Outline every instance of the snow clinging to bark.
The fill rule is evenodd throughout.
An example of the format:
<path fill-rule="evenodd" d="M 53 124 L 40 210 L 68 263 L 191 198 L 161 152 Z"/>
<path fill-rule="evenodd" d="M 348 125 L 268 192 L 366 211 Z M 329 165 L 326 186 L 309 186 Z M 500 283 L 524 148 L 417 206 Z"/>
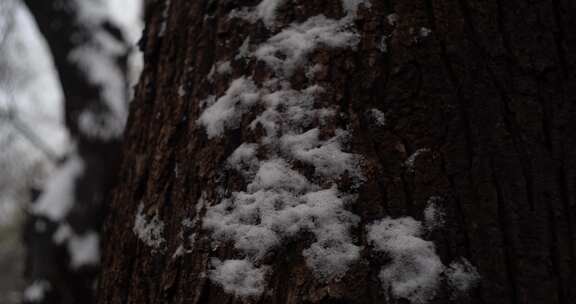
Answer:
<path fill-rule="evenodd" d="M 218 136 L 227 128 L 236 126 L 239 122 L 242 115 L 249 110 L 249 108 L 257 102 L 259 95 L 257 88 L 252 80 L 244 77 L 242 77 L 233 81 L 225 95 L 217 99 L 216 102 L 204 111 L 197 122 L 206 127 L 206 132 L 210 138 Z"/>
<path fill-rule="evenodd" d="M 253 142 L 241 143 L 227 159 L 225 169 L 237 171 L 245 180 L 247 185 L 239 190 L 219 193 L 222 197 L 214 204 L 207 207 L 201 226 L 211 231 L 213 240 L 217 242 L 229 242 L 242 258 L 225 260 L 213 259 L 209 278 L 228 292 L 240 296 L 260 295 L 266 288 L 266 275 L 273 268 L 263 264 L 277 247 L 281 249 L 286 240 L 297 238 L 306 232 L 313 237 L 310 244 L 301 252 L 309 268 L 319 280 L 325 282 L 341 278 L 361 256 L 362 247 L 355 244 L 350 230 L 360 223 L 360 218 L 348 210 L 357 198 L 351 190 L 343 190 L 341 185 L 344 177 L 351 182 L 351 188 L 356 189 L 365 180 L 361 168 L 362 156 L 347 151 L 350 133 L 327 124 L 337 115 L 337 107 L 319 107 L 317 99 L 331 89 L 313 82 L 315 70 L 323 67 L 309 62 L 311 54 L 320 49 L 355 49 L 360 37 L 351 22 L 361 4 L 370 9 L 370 2 L 363 0 L 343 0 L 342 4 L 347 16 L 338 20 L 319 15 L 300 23 L 293 23 L 279 30 L 263 43 L 252 46 L 248 36 L 233 59 L 254 60 L 263 62 L 273 75 L 264 82 L 246 75 L 233 80 L 222 97 L 209 96 L 201 103 L 207 107 L 196 122 L 205 129 L 209 139 L 222 136 L 230 129 L 237 128 L 249 112 L 255 115 L 249 125 L 260 137 Z M 416 304 L 424 303 L 434 297 L 439 286 L 446 280 L 458 290 L 474 277 L 463 262 L 445 267 L 437 254 L 433 243 L 424 239 L 427 230 L 440 226 L 443 219 L 437 206 L 430 203 L 426 212 L 426 226 L 411 218 L 383 219 L 367 227 L 367 237 L 375 251 L 383 252 L 391 258 L 391 262 L 382 268 L 379 275 L 383 287 L 395 297 L 407 299 Z M 262 0 L 258 6 L 233 11 L 229 16 L 243 18 L 251 22 L 262 20 L 270 29 L 275 27 L 276 14 L 285 0 Z M 229 61 L 221 61 L 212 66 L 211 77 L 231 73 L 232 66 Z M 377 126 L 385 126 L 385 114 L 375 108 L 368 112 Z M 418 156 L 430 150 L 420 149 L 405 161 L 404 165 L 411 171 Z M 290 81 L 298 72 L 309 82 L 295 89 Z M 302 166 L 312 169 L 305 174 Z"/>
<path fill-rule="evenodd" d="M 164 224 L 159 218 L 157 213 L 150 219 L 144 212 L 144 205 L 140 203 L 138 209 L 133 228 L 133 232 L 137 235 L 138 238 L 148 246 L 156 250 L 161 249 L 165 242 L 163 236 L 164 228 Z"/>
<path fill-rule="evenodd" d="M 217 259 L 212 259 L 212 266 L 214 267 L 209 274 L 209 278 L 223 287 L 226 292 L 241 296 L 249 296 L 261 294 L 264 291 L 266 268 L 256 268 L 251 262 L 244 260 L 227 260 L 223 262 Z"/>
<path fill-rule="evenodd" d="M 272 37 L 265 43 L 259 46 L 253 54 L 256 58 L 267 63 L 270 67 L 279 72 L 282 72 L 287 77 L 291 76 L 298 67 L 306 63 L 307 56 L 316 49 L 321 47 L 328 48 L 340 48 L 355 47 L 358 42 L 359 37 L 357 33 L 351 29 L 350 23 L 346 19 L 336 20 L 327 18 L 324 16 L 320 15 L 311 18 L 300 24 L 293 24 Z"/>
<path fill-rule="evenodd" d="M 209 138 L 223 135 L 226 129 L 237 127 L 244 114 L 258 105 L 262 112 L 249 124 L 252 129 L 260 128 L 265 132 L 258 142 L 241 144 L 228 158 L 227 166 L 238 172 L 248 180 L 245 190 L 234 192 L 215 205 L 208 207 L 203 223 L 203 227 L 212 231 L 214 239 L 220 241 L 232 241 L 236 249 L 248 257 L 240 263 L 236 260 L 230 264 L 226 261 L 215 264 L 211 279 L 233 293 L 245 295 L 249 293 L 233 291 L 239 289 L 225 273 L 233 273 L 240 277 L 247 276 L 273 248 L 279 247 L 286 239 L 295 237 L 304 232 L 310 232 L 315 238 L 314 242 L 302 252 L 308 265 L 319 279 L 330 280 L 343 276 L 351 264 L 359 258 L 361 248 L 353 243 L 349 230 L 360 221 L 357 216 L 346 210 L 346 206 L 354 201 L 355 197 L 340 190 L 337 185 L 341 176 L 346 174 L 359 183 L 363 179 L 359 168 L 360 156 L 344 151 L 348 133 L 344 130 L 336 129 L 331 136 L 320 136 L 320 128 L 328 118 L 335 115 L 335 110 L 330 108 L 318 108 L 315 104 L 316 98 L 326 90 L 315 84 L 303 89 L 293 89 L 287 78 L 298 71 L 307 72 L 302 67 L 306 64 L 308 55 L 318 48 L 353 48 L 359 39 L 347 21 L 329 19 L 323 16 L 316 16 L 302 23 L 290 25 L 257 47 L 254 52 L 246 54 L 250 47 L 245 42 L 239 51 L 241 56 L 263 61 L 277 76 L 261 84 L 257 84 L 247 76 L 234 80 L 224 95 L 218 99 L 209 97 L 206 102 L 208 106 L 197 122 L 204 126 Z M 308 179 L 293 167 L 294 160 L 311 165 L 315 170 L 315 176 L 324 181 L 322 185 Z M 252 291 L 259 291 L 266 285 L 262 282 L 262 288 L 253 288 Z M 269 268 L 262 266 L 259 271 L 264 272 Z M 260 156 L 258 151 L 266 152 Z"/>
<path fill-rule="evenodd" d="M 373 242 L 376 250 L 386 252 L 392 259 L 390 264 L 382 268 L 379 277 L 385 289 L 390 289 L 393 296 L 397 298 L 404 298 L 409 300 L 413 303 L 425 303 L 434 296 L 440 283 L 440 277 L 444 269 L 442 262 L 436 253 L 434 244 L 421 238 L 423 230 L 421 223 L 411 218 L 402 218 L 396 219 L 386 218 L 368 227 L 368 240 Z"/>
<path fill-rule="evenodd" d="M 440 211 L 429 209 L 435 207 L 436 199 L 430 199 L 429 206 L 425 211 L 426 226 L 410 217 L 393 219 L 388 217 L 367 226 L 367 238 L 373 245 L 375 250 L 383 252 L 391 258 L 391 262 L 383 267 L 378 275 L 385 290 L 390 292 L 393 297 L 406 299 L 415 304 L 423 304 L 434 298 L 441 285 L 445 283 L 451 288 L 455 296 L 468 290 L 477 283 L 480 278 L 479 273 L 471 263 L 463 258 L 453 261 L 449 266 L 445 266 L 436 252 L 434 243 L 424 239 L 424 234 L 440 226 L 444 220 L 444 216 Z"/>

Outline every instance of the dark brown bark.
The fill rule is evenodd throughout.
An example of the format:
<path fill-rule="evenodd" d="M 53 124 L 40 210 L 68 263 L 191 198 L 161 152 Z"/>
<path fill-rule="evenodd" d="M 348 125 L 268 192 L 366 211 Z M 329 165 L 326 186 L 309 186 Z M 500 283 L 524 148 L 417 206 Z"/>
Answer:
<path fill-rule="evenodd" d="M 310 55 L 310 61 L 327 65 L 318 82 L 328 90 L 319 103 L 338 107 L 341 117 L 332 127 L 348 127 L 353 131 L 351 150 L 365 157 L 364 170 L 367 180 L 358 191 L 359 197 L 351 209 L 363 219 L 355 232 L 359 244 L 365 245 L 361 258 L 340 282 L 319 283 L 306 267 L 300 252 L 310 243 L 303 239 L 279 247 L 271 259 L 275 274 L 268 279 L 268 290 L 259 298 L 245 299 L 231 296 L 205 277 L 210 257 L 234 257 L 236 253 L 229 246 L 213 252 L 209 233 L 198 228 L 184 230 L 180 221 L 197 216 L 195 205 L 204 190 L 211 205 L 218 203 L 217 186 L 233 191 L 242 187 L 242 180 L 225 169 L 224 161 L 239 144 L 259 137 L 245 125 L 216 139 L 208 139 L 203 127 L 195 123 L 201 113 L 199 102 L 211 94 L 222 95 L 231 80 L 247 74 L 264 81 L 270 75 L 254 61 L 234 60 L 235 53 L 248 35 L 256 45 L 272 35 L 261 23 L 253 24 L 225 17 L 231 10 L 248 4 L 239 1 L 171 0 L 165 35 L 160 35 L 164 0 L 152 4 L 142 45 L 145 53 L 145 70 L 131 108 L 121 181 L 116 192 L 109 220 L 99 303 L 387 303 L 377 275 L 387 259 L 372 251 L 363 234 L 365 225 L 384 216 L 422 218 L 421 212 L 430 196 L 442 197 L 448 225 L 431 235 L 444 262 L 463 256 L 476 266 L 482 277 L 480 284 L 466 296 L 453 299 L 445 289 L 430 303 L 546 303 L 569 304 L 575 297 L 576 272 L 575 231 L 576 141 L 570 132 L 576 127 L 575 112 L 576 81 L 574 70 L 576 51 L 576 11 L 573 2 L 566 0 L 536 1 L 467 0 L 371 1 L 371 8 L 361 8 L 355 23 L 362 39 L 356 50 L 319 50 Z M 142 202 L 149 215 L 157 211 L 164 222 L 165 251 L 154 252 L 137 239 L 132 230 L 137 209 Z M 278 21 L 283 25 L 320 14 L 340 19 L 343 15 L 339 1 L 293 1 L 281 7 Z M 206 78 L 213 64 L 223 60 L 232 60 L 233 75 L 217 78 L 212 85 Z M 190 253 L 173 259 L 173 253 L 192 232 L 200 234 Z M 378 128 L 364 113 L 374 107 L 386 113 L 387 126 Z M 416 158 L 413 171 L 403 164 L 417 149 L 429 149 Z M 399 18 L 397 25 L 389 25 L 386 17 L 394 12 Z M 387 35 L 387 53 L 378 49 L 382 36 Z M 420 35 L 422 27 L 431 30 L 430 35 Z M 302 84 L 305 80 L 293 77 L 292 84 Z M 187 90 L 184 96 L 177 94 L 181 85 Z"/>

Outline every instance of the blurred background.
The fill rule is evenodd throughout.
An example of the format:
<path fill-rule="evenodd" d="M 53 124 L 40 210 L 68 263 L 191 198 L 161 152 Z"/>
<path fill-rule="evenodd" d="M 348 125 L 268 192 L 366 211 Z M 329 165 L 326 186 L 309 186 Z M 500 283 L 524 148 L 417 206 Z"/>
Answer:
<path fill-rule="evenodd" d="M 142 31 L 142 0 L 0 0 L 0 303 L 89 303 L 93 301 L 100 259 L 100 233 L 119 161 L 121 140 L 133 84 L 137 81 L 141 65 L 141 58 L 136 44 Z"/>

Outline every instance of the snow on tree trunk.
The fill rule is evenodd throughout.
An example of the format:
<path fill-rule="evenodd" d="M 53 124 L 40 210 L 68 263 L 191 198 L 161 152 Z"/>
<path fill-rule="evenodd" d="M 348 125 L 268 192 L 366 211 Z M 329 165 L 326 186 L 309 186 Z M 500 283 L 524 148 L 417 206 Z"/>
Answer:
<path fill-rule="evenodd" d="M 472 1 L 278 0 L 249 1 L 171 0 L 151 2 L 142 46 L 146 60 L 128 125 L 121 179 L 113 200 L 103 255 L 104 270 L 99 287 L 99 303 L 567 303 L 575 296 L 574 197 L 576 143 L 567 133 L 576 123 L 570 98 L 576 90 L 573 68 L 576 33 L 568 32 L 576 13 L 568 2 L 530 3 Z"/>

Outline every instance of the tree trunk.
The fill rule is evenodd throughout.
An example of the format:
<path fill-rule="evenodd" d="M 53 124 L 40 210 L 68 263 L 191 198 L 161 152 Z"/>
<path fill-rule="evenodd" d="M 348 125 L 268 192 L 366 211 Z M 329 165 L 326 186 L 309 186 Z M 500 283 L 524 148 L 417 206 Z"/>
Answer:
<path fill-rule="evenodd" d="M 576 11 L 572 1 L 429 0 L 419 1 L 263 1 L 258 10 L 237 1 L 176 0 L 151 3 L 144 37 L 145 69 L 130 111 L 120 183 L 115 194 L 107 227 L 99 303 L 507 303 L 571 303 L 576 296 L 575 216 L 576 142 L 569 133 L 576 127 L 575 112 L 576 81 L 574 70 L 576 51 Z M 321 188 L 334 204 L 321 207 L 309 202 Z M 291 213 L 294 226 L 284 226 L 284 211 Z M 260 195 L 277 195 L 269 206 Z M 306 131 L 311 144 L 296 136 Z M 295 200 L 300 209 L 285 206 Z M 267 9 L 278 3 L 275 15 Z M 353 159 L 360 159 L 358 166 L 350 166 Z"/>
<path fill-rule="evenodd" d="M 25 0 L 50 48 L 64 93 L 65 122 L 73 142 L 68 155 L 33 205 L 25 225 L 24 238 L 27 254 L 25 273 L 28 286 L 24 294 L 24 303 L 94 303 L 94 287 L 99 267 L 99 234 L 118 170 L 121 138 L 127 114 L 129 89 L 128 75 L 128 56 L 132 48 L 118 26 L 104 13 L 98 9 L 99 2 L 67 0 L 61 1 Z"/>

